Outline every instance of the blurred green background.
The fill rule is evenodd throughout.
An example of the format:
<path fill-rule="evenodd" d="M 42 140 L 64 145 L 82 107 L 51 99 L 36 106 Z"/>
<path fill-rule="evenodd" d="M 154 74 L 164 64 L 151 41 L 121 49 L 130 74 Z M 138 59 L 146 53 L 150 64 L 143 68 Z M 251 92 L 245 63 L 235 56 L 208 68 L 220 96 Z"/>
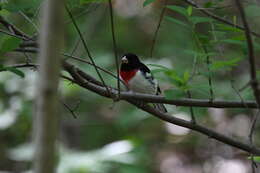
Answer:
<path fill-rule="evenodd" d="M 251 164 L 246 153 L 189 130 L 162 121 L 122 101 L 116 103 L 61 79 L 60 86 L 60 134 L 57 142 L 58 152 L 58 158 L 57 173 L 198 173 L 249 173 Z M 253 100 L 252 90 L 248 87 L 237 93 L 249 81 L 247 57 L 247 48 L 244 35 L 242 31 L 202 15 L 199 10 L 188 5 L 182 0 L 168 0 L 168 6 L 160 27 L 152 58 L 150 54 L 155 32 L 164 3 L 162 0 L 146 1 L 151 3 L 144 5 L 144 0 L 113 0 L 116 42 L 119 56 L 129 52 L 135 53 L 151 68 L 167 98 L 187 98 L 186 92 L 191 91 L 193 98 L 206 99 L 210 98 L 208 77 L 212 77 L 212 87 L 214 94 L 214 99 L 237 100 Z M 32 139 L 33 133 L 32 126 L 36 88 L 37 71 L 33 69 L 19 69 L 25 74 L 24 78 L 9 71 L 0 73 L 0 172 L 25 172 L 31 170 L 33 150 Z M 68 0 L 67 3 L 83 33 L 96 64 L 116 74 L 108 3 L 104 0 Z M 240 109 L 194 108 L 195 116 L 200 123 L 221 133 L 235 138 L 244 142 L 248 142 L 248 137 L 254 110 Z M 38 35 L 41 15 L 39 8 L 44 5 L 44 1 L 36 0 L 10 0 L 0 2 L 1 6 L 0 15 L 29 35 Z M 6 44 L 16 45 L 19 40 L 12 40 L 11 36 L 0 33 L 0 46 L 9 52 L 0 52 L 0 60 L 3 67 L 28 61 L 37 62 L 35 54 L 14 52 Z M 202 7 L 234 23 L 240 24 L 238 11 L 233 1 L 213 0 L 215 1 L 195 1 Z M 87 54 L 69 17 L 65 14 L 66 29 L 64 52 L 88 60 Z M 259 31 L 260 4 L 256 1 L 249 0 L 244 5 L 252 30 Z M 190 107 L 178 107 L 167 105 L 169 112 L 174 116 L 188 120 L 190 119 Z M 67 60 L 88 73 L 98 78 L 93 68 L 87 64 L 68 58 Z M 116 86 L 116 80 L 107 74 L 102 73 L 107 84 Z M 259 38 L 254 37 L 256 57 L 258 57 L 260 48 Z M 255 132 L 255 144 L 259 146 L 259 125 Z M 76 118 L 64 107 L 63 103 L 75 110 Z M 211 64 L 205 63 L 209 56 Z M 4 26 L 0 26 L 0 30 L 4 30 Z"/>

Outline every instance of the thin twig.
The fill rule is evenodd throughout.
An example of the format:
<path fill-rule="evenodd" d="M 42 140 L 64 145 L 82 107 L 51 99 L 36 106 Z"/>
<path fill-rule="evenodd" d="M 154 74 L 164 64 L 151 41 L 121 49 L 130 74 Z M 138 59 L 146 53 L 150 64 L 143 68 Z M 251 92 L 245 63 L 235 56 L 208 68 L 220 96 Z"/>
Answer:
<path fill-rule="evenodd" d="M 89 12 L 93 10 L 94 11 L 98 8 L 99 4 L 93 3 L 91 3 L 88 7 L 87 5 L 87 9 L 73 17 L 78 19 L 82 17 Z M 70 19 L 69 19 L 65 21 L 65 24 L 69 24 L 73 21 Z M 92 8 L 92 6 L 93 6 L 96 5 L 93 9 L 89 9 Z"/>
<path fill-rule="evenodd" d="M 252 146 L 253 144 L 253 135 L 256 123 L 260 113 L 260 110 L 258 109 L 253 118 L 251 127 L 249 135 L 249 139 Z"/>
<path fill-rule="evenodd" d="M 7 66 L 4 67 L 6 68 L 0 69 L 0 71 L 7 71 L 8 68 L 28 68 L 28 67 L 32 68 L 36 68 L 40 65 L 37 64 L 29 63 L 25 63 L 21 64 L 18 64 Z"/>
<path fill-rule="evenodd" d="M 247 107 L 247 105 L 246 105 L 244 100 L 240 93 L 240 91 L 235 87 L 234 83 L 234 79 L 231 71 L 230 74 L 231 77 L 230 78 L 230 83 L 232 88 L 239 97 L 241 101 L 245 106 L 246 109 Z"/>
<path fill-rule="evenodd" d="M 66 103 L 61 100 L 60 101 L 65 108 L 70 112 L 74 119 L 77 119 L 77 115 L 75 113 L 75 108 L 71 109 Z"/>
<path fill-rule="evenodd" d="M 185 0 L 186 3 L 196 8 L 198 8 L 198 10 L 199 10 L 204 14 L 218 21 L 226 24 L 239 29 L 244 30 L 245 30 L 245 27 L 240 26 L 229 21 L 225 19 L 210 12 L 209 11 L 198 6 L 194 1 L 190 0 Z M 255 36 L 260 37 L 260 34 L 252 31 L 249 32 Z"/>
<path fill-rule="evenodd" d="M 25 52 L 23 52 L 24 56 L 25 56 L 25 60 L 26 64 L 29 64 L 31 61 L 31 59 L 29 55 Z"/>
<path fill-rule="evenodd" d="M 192 106 L 188 107 L 190 108 L 191 117 L 192 119 L 192 123 L 196 124 L 196 120 L 195 115 L 193 109 L 193 107 Z M 188 98 L 191 99 L 192 97 L 191 93 L 188 89 L 187 94 Z"/>
<path fill-rule="evenodd" d="M 117 48 L 115 34 L 114 22 L 113 11 L 112 1 L 110 0 L 109 1 L 109 6 L 110 18 L 111 26 L 112 38 L 113 42 L 114 56 L 116 65 L 117 73 L 117 82 L 118 94 L 118 98 L 120 98 L 120 91 L 121 93 L 120 87 L 120 83 L 119 70 L 119 66 L 118 57 Z"/>
<path fill-rule="evenodd" d="M 250 130 L 249 137 L 248 135 L 249 141 L 251 146 L 254 146 L 253 136 L 257 120 L 259 116 L 260 110 L 259 108 L 258 110 L 254 115 L 252 122 L 252 124 Z M 257 166 L 254 159 L 254 154 L 251 154 L 250 159 L 251 159 L 251 163 L 252 173 L 255 173 L 255 170 Z"/>
<path fill-rule="evenodd" d="M 251 82 L 251 86 L 254 92 L 254 95 L 257 102 L 260 106 L 260 93 L 258 87 L 258 83 L 256 75 L 256 66 L 255 62 L 254 47 L 252 38 L 250 33 L 250 28 L 246 19 L 245 13 L 242 5 L 239 0 L 236 0 L 237 6 L 240 12 L 242 21 L 245 28 L 245 32 L 248 49 L 249 57 L 250 72 Z"/>
<path fill-rule="evenodd" d="M 0 33 L 1 33 L 14 37 L 18 38 L 22 40 L 27 40 L 27 39 L 21 36 L 14 34 L 16 33 L 11 33 L 7 31 L 1 30 L 0 28 Z"/>
<path fill-rule="evenodd" d="M 253 135 L 258 117 L 259 115 L 260 95 L 259 95 L 260 93 L 258 87 L 258 83 L 256 75 L 256 67 L 255 60 L 254 49 L 253 40 L 252 40 L 250 28 L 248 23 L 246 17 L 242 3 L 241 4 L 240 0 L 236 0 L 236 4 L 241 16 L 242 22 L 244 26 L 245 30 L 245 34 L 248 48 L 250 72 L 251 82 L 251 87 L 254 93 L 255 98 L 258 106 L 258 111 L 254 118 L 252 122 L 252 126 L 251 127 L 249 137 L 250 143 L 253 147 Z M 255 168 L 256 167 L 252 166 L 252 171 L 255 172 Z M 252 159 L 252 164 L 253 166 L 254 159 Z"/>
<path fill-rule="evenodd" d="M 5 20 L 1 15 L 0 18 L 0 23 L 10 32 L 21 37 L 22 37 L 27 40 L 31 40 L 31 38 L 26 34 L 17 28 L 17 27 L 12 24 L 11 24 Z"/>
<path fill-rule="evenodd" d="M 247 88 L 251 85 L 251 81 L 248 81 L 246 84 L 239 89 L 239 92 L 241 92 Z"/>
<path fill-rule="evenodd" d="M 152 43 L 150 54 L 150 57 L 153 57 L 153 53 L 154 49 L 158 34 L 161 24 L 163 20 L 163 18 L 165 14 L 167 8 L 168 0 L 164 0 L 164 5 L 161 12 L 158 24 L 155 31 L 153 38 Z"/>
<path fill-rule="evenodd" d="M 82 42 L 85 49 L 92 64 L 94 64 L 94 69 L 95 67 L 96 72 L 98 75 L 101 81 L 107 90 L 109 94 L 109 92 L 110 92 L 107 86 L 106 86 L 105 82 L 98 69 L 91 55 L 86 42 L 77 24 L 76 25 L 76 21 L 75 21 L 73 16 L 66 4 L 65 3 L 65 8 L 72 21 L 73 24 L 80 37 Z"/>
<path fill-rule="evenodd" d="M 78 48 L 79 44 L 80 46 L 81 39 L 79 38 L 77 38 L 76 43 L 72 49 L 72 50 L 70 54 L 72 57 L 73 55 Z M 83 32 L 83 34 L 84 34 L 84 33 Z"/>
<path fill-rule="evenodd" d="M 208 81 L 210 96 L 210 100 L 213 101 L 214 99 L 214 95 L 212 83 L 212 79 L 210 67 L 211 64 L 210 57 L 208 54 L 208 53 L 207 49 L 205 45 L 202 45 L 202 47 L 207 56 L 206 59 L 208 74 Z"/>
<path fill-rule="evenodd" d="M 34 27 L 37 32 L 38 33 L 39 33 L 39 29 L 37 25 L 22 11 L 19 11 L 19 14 L 24 17 L 26 21 L 27 21 Z"/>
<path fill-rule="evenodd" d="M 39 51 L 39 49 L 38 48 L 34 48 L 30 47 L 28 48 L 17 48 L 13 51 L 19 52 L 23 52 L 22 53 L 24 52 L 33 53 L 38 53 Z"/>
<path fill-rule="evenodd" d="M 81 58 L 74 56 L 64 53 L 62 53 L 62 55 L 78 61 L 83 62 L 89 65 L 95 66 L 95 65 L 90 62 L 87 61 Z M 96 66 L 97 68 L 102 71 L 108 74 L 116 79 L 117 79 L 117 76 L 115 75 L 111 72 L 99 66 Z M 124 81 L 120 79 L 120 82 L 125 85 Z"/>

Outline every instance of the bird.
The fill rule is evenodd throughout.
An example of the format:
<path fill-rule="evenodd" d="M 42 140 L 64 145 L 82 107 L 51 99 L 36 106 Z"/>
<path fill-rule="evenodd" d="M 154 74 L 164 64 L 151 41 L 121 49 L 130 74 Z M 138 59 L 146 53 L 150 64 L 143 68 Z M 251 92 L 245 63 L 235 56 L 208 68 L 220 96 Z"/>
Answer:
<path fill-rule="evenodd" d="M 125 84 L 130 90 L 131 91 L 138 93 L 148 94 L 157 95 L 161 95 L 161 90 L 158 84 L 158 82 L 153 76 L 150 70 L 146 65 L 141 62 L 137 55 L 136 55 L 132 53 L 126 53 L 121 57 L 120 76 L 121 80 L 123 80 Z M 164 105 L 160 103 L 153 103 L 154 108 L 160 111 L 161 112 L 166 113 L 167 111 Z"/>

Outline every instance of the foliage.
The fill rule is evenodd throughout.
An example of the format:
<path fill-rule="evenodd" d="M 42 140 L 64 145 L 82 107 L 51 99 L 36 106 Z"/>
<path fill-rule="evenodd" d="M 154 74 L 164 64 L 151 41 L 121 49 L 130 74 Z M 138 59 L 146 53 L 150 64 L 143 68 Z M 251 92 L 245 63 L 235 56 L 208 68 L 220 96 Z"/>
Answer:
<path fill-rule="evenodd" d="M 146 0 L 136 6 L 119 5 L 119 0 L 113 3 L 114 11 L 115 31 L 119 55 L 128 52 L 135 52 L 151 68 L 154 75 L 160 81 L 160 85 L 166 98 L 173 99 L 187 98 L 187 91 L 191 92 L 193 98 L 202 99 L 211 99 L 210 88 L 214 93 L 214 99 L 239 100 L 254 100 L 252 92 L 248 86 L 238 93 L 231 84 L 233 82 L 236 89 L 242 88 L 250 81 L 247 64 L 248 50 L 243 30 L 223 23 L 204 15 L 191 5 L 187 5 L 182 2 L 169 1 L 159 32 L 158 38 L 155 47 L 153 59 L 147 58 L 151 47 L 155 29 L 154 24 L 158 22 L 157 11 L 159 1 L 151 0 Z M 132 106 L 124 103 L 113 103 L 90 92 L 82 89 L 68 82 L 62 81 L 60 85 L 62 101 L 70 107 L 76 107 L 77 119 L 73 119 L 69 111 L 63 107 L 61 114 L 61 136 L 60 143 L 66 146 L 60 154 L 60 166 L 64 166 L 65 172 L 120 172 L 124 173 L 133 172 L 141 173 L 152 172 L 165 172 L 165 164 L 168 171 L 171 167 L 167 163 L 175 160 L 180 164 L 170 162 L 178 170 L 178 165 L 184 165 L 186 172 L 191 168 L 217 164 L 216 157 L 224 160 L 232 157 L 247 162 L 247 157 L 237 157 L 223 145 L 189 132 L 176 134 L 182 130 L 158 120 Z M 6 126 L 0 126 L 0 153 L 10 153 L 0 156 L 0 170 L 7 170 L 14 171 L 13 165 L 17 162 L 23 166 L 20 171 L 31 170 L 31 159 L 24 158 L 19 160 L 11 155 L 12 150 L 24 156 L 18 149 L 30 140 L 32 122 L 34 95 L 33 82 L 37 72 L 24 70 L 11 65 L 28 62 L 37 63 L 35 54 L 13 52 L 25 42 L 18 38 L 0 32 L 0 95 L 2 99 L 0 103 L 1 120 L 5 120 Z M 107 6 L 107 0 L 67 0 L 67 3 L 79 25 L 97 64 L 115 74 L 116 70 L 113 55 L 113 48 Z M 242 127 L 249 127 L 251 111 L 246 109 L 220 109 L 197 108 L 193 109 L 200 122 L 220 131 L 225 134 L 244 140 L 248 137 L 239 133 L 245 133 Z M 12 0 L 1 3 L 0 16 L 16 26 L 22 31 L 32 36 L 38 35 L 35 26 L 39 26 L 39 14 L 40 0 Z M 88 61 L 88 57 L 81 45 L 75 50 L 78 40 L 78 36 L 67 15 L 66 18 L 66 37 L 64 51 L 70 53 L 75 49 L 74 55 Z M 219 16 L 224 16 L 235 24 L 239 23 L 238 13 L 227 8 L 219 10 L 214 10 L 226 2 L 217 0 L 203 3 L 203 7 L 213 9 L 213 13 Z M 121 155 L 117 153 L 111 158 L 107 149 L 105 154 L 103 149 L 119 141 L 125 142 L 132 147 Z M 181 112 L 181 118 L 190 116 L 190 108 L 168 106 L 169 111 L 174 116 Z M 77 62 L 68 57 L 67 61 L 72 62 L 88 73 L 98 78 L 93 67 L 81 62 Z M 246 6 L 247 15 L 251 20 L 260 15 L 256 12 L 259 6 L 253 3 Z M 116 86 L 116 80 L 109 75 L 101 72 L 107 85 Z M 254 36 L 253 41 L 257 56 L 260 50 L 259 38 Z M 259 144 L 259 135 L 256 135 L 255 142 Z M 252 24 L 256 29 L 259 21 Z M 28 17 L 30 21 L 22 16 L 21 12 Z M 21 102 L 20 107 L 14 100 Z M 29 150 L 33 149 L 33 146 L 28 145 Z M 1 25 L 1 30 L 5 30 L 5 27 Z M 208 85 L 211 77 L 212 85 Z M 236 118 L 242 117 L 242 122 Z M 119 151 L 114 148 L 113 152 Z M 256 162 L 260 159 L 255 157 Z M 9 115 L 5 116 L 6 111 Z M 149 8 L 152 4 L 153 8 Z"/>

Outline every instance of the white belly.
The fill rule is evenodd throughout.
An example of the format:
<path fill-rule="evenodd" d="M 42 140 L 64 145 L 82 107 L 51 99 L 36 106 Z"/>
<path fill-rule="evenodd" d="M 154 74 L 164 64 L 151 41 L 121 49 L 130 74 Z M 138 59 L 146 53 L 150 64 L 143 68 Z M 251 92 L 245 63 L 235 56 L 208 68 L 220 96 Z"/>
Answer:
<path fill-rule="evenodd" d="M 157 90 L 157 89 L 158 88 L 154 87 L 158 85 L 153 85 L 146 79 L 145 78 L 141 73 L 141 72 L 138 71 L 133 79 L 131 79 L 128 83 L 129 88 L 134 92 L 140 93 L 151 94 L 156 94 Z M 155 80 L 154 82 L 156 82 Z"/>

